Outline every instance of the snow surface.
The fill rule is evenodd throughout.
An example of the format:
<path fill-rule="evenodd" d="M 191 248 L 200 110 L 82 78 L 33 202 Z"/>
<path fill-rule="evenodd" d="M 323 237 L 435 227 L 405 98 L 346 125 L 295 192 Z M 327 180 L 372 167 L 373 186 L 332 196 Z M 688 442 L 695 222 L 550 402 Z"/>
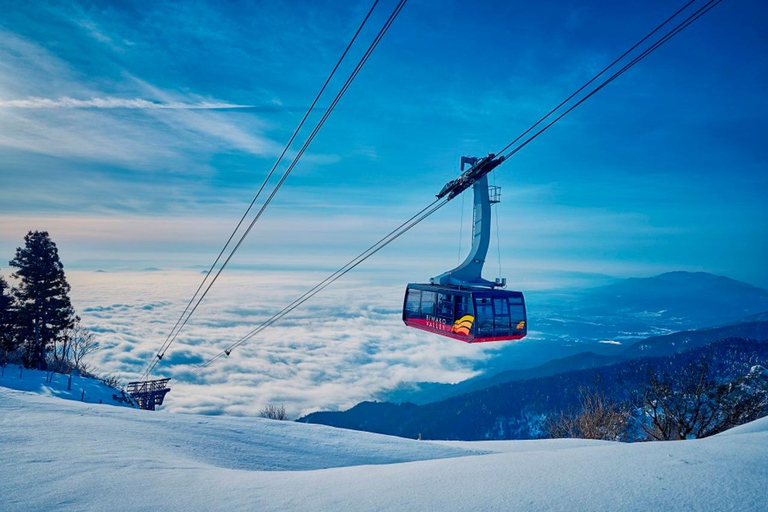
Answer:
<path fill-rule="evenodd" d="M 372 510 L 493 510 L 645 510 L 766 510 L 768 478 L 768 417 L 726 434 L 695 441 L 626 444 L 577 440 L 474 442 L 423 442 L 314 425 L 249 418 L 218 417 L 151 412 L 70 401 L 0 387 L 0 511 L 72 510 L 152 511 L 237 510 L 302 510 L 315 511 Z"/>
<path fill-rule="evenodd" d="M 53 396 L 70 400 L 130 407 L 136 407 L 132 403 L 124 401 L 120 390 L 110 387 L 98 380 L 73 374 L 71 387 L 68 382 L 69 376 L 64 374 L 26 369 L 11 364 L 0 371 L 0 386 L 17 390 L 30 391 L 46 396 Z M 50 382 L 46 381 L 50 375 Z"/>

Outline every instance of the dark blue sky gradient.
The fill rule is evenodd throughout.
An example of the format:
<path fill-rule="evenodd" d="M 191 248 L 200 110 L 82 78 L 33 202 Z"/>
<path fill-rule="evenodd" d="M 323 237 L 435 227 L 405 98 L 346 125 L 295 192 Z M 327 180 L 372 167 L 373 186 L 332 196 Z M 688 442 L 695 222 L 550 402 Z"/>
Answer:
<path fill-rule="evenodd" d="M 209 263 L 367 10 L 368 2 L 304 2 L 84 3 L 71 5 L 7 2 L 0 20 L 0 100 L 105 98 L 188 104 L 219 102 L 255 108 L 213 110 L 36 107 L 0 106 L 0 249 L 8 260 L 27 229 L 50 229 L 75 267 L 142 268 L 146 266 L 181 267 Z M 495 173 L 505 198 L 498 210 L 504 267 L 518 273 L 570 271 L 645 276 L 673 269 L 705 270 L 768 286 L 767 165 L 768 6 L 765 2 L 727 0 L 552 128 Z M 312 266 L 308 251 L 330 266 L 343 262 L 423 206 L 457 172 L 460 155 L 480 155 L 498 149 L 683 4 L 676 2 L 473 2 L 410 1 L 277 198 L 265 222 L 276 226 L 257 233 L 245 252 L 263 264 L 274 258 L 298 268 Z M 441 270 L 456 260 L 460 199 L 390 250 L 383 266 Z M 383 0 L 362 38 L 369 41 L 395 3 Z M 218 219 L 210 230 L 198 235 L 183 231 L 210 219 Z M 114 235 L 108 242 L 92 228 L 95 222 Z M 324 234 L 314 239 L 303 238 L 301 227 Z M 169 235 L 150 236 L 164 222 Z"/>

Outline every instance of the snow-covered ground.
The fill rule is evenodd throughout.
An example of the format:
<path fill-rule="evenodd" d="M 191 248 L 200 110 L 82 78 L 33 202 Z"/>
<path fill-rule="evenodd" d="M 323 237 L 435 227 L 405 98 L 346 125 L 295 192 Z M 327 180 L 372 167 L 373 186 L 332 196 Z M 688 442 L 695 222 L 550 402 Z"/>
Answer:
<path fill-rule="evenodd" d="M 768 417 L 719 436 L 697 441 L 627 444 L 574 440 L 487 442 L 422 442 L 314 425 L 249 418 L 236 418 L 162 413 L 76 402 L 0 387 L 0 511 L 70 510 L 180 510 L 324 510 L 436 510 L 612 510 L 766 510 L 768 481 Z"/>
<path fill-rule="evenodd" d="M 18 390 L 31 391 L 44 396 L 53 396 L 65 399 L 81 401 L 88 403 L 105 404 L 130 407 L 136 407 L 128 396 L 98 380 L 79 376 L 76 372 L 71 376 L 57 373 L 26 369 L 16 365 L 10 365 L 0 369 L 0 387 L 4 387 Z"/>

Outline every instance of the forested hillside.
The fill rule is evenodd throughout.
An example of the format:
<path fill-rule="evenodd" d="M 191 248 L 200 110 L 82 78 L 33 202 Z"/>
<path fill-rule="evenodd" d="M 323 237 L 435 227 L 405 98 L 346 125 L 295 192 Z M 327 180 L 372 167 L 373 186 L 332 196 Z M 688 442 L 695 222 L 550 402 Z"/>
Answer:
<path fill-rule="evenodd" d="M 580 406 L 584 393 L 596 393 L 613 403 L 622 404 L 625 409 L 642 408 L 645 399 L 656 384 L 663 383 L 670 389 L 655 391 L 673 396 L 682 395 L 689 383 L 702 381 L 701 400 L 724 400 L 720 387 L 738 386 L 757 368 L 768 367 L 768 340 L 759 341 L 741 338 L 731 338 L 669 356 L 635 359 L 604 367 L 568 372 L 546 377 L 506 383 L 439 402 L 422 405 L 364 402 L 345 412 L 317 412 L 298 420 L 414 438 L 475 440 L 488 439 L 526 439 L 546 437 L 548 433 L 548 421 L 562 413 L 570 413 Z M 649 420 L 644 409 L 635 419 L 635 428 L 628 428 L 624 435 L 628 441 L 648 438 L 637 423 Z M 768 399 L 768 381 L 763 382 L 761 372 L 748 379 L 757 379 L 760 397 Z M 761 413 L 768 414 L 768 401 L 766 401 Z"/>

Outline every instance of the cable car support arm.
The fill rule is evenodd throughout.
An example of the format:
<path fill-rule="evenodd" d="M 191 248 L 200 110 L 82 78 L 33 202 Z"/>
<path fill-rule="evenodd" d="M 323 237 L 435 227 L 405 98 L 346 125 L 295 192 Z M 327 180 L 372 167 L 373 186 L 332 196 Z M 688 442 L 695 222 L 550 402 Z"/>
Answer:
<path fill-rule="evenodd" d="M 470 286 L 492 288 L 506 286 L 506 279 L 500 278 L 494 282 L 482 279 L 482 270 L 489 246 L 491 234 L 491 200 L 489 193 L 487 175 L 506 159 L 502 156 L 496 157 L 493 153 L 483 158 L 467 157 L 462 157 L 461 162 L 462 174 L 457 178 L 447 183 L 437 196 L 438 200 L 445 197 L 449 201 L 467 189 L 472 185 L 474 198 L 472 247 L 469 254 L 463 262 L 456 268 L 430 279 L 431 283 L 437 285 Z M 468 170 L 463 171 L 466 164 L 471 166 Z"/>

